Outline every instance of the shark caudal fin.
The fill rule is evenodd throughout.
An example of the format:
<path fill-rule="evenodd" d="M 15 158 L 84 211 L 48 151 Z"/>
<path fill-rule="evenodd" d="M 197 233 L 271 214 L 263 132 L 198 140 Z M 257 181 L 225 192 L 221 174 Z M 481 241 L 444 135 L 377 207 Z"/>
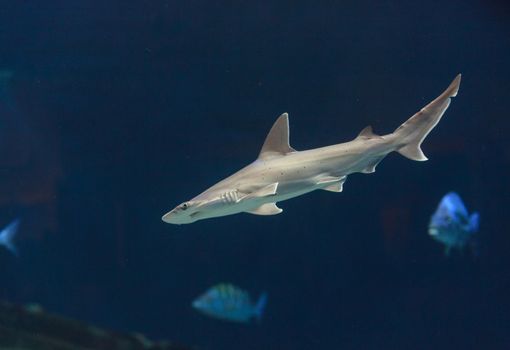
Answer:
<path fill-rule="evenodd" d="M 450 85 L 441 95 L 431 102 L 410 118 L 398 128 L 394 131 L 393 135 L 395 135 L 397 147 L 396 151 L 409 159 L 417 161 L 426 161 L 427 159 L 420 146 L 423 141 L 429 133 L 437 124 L 448 107 L 451 101 L 451 97 L 455 97 L 458 91 L 461 79 L 461 74 L 458 74 Z"/>

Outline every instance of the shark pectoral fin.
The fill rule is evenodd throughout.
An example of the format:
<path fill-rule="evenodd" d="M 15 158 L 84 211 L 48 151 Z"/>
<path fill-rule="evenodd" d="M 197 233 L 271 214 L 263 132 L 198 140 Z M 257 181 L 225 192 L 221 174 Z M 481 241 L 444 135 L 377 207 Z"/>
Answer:
<path fill-rule="evenodd" d="M 320 188 L 327 191 L 336 192 L 342 192 L 343 188 L 343 185 L 346 180 L 346 176 L 341 177 L 337 177 L 327 176 L 329 177 L 325 177 L 318 181 L 317 185 L 325 187 Z"/>
<path fill-rule="evenodd" d="M 278 183 L 274 183 L 269 185 L 268 185 L 261 188 L 238 199 L 237 202 L 239 202 L 247 199 L 260 198 L 276 195 L 278 186 Z"/>
<path fill-rule="evenodd" d="M 257 215 L 275 215 L 281 213 L 283 210 L 280 208 L 274 203 L 266 203 L 253 210 L 247 211 L 245 212 Z"/>

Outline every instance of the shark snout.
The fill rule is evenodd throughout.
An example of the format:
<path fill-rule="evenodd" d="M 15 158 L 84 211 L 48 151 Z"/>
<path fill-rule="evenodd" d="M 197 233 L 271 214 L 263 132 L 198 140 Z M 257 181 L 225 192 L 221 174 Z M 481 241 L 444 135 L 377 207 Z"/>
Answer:
<path fill-rule="evenodd" d="M 184 224 L 189 223 L 189 216 L 185 215 L 180 215 L 178 214 L 173 210 L 163 215 L 162 220 L 167 223 L 174 224 Z"/>
<path fill-rule="evenodd" d="M 187 224 L 195 222 L 198 219 L 195 217 L 198 212 L 189 210 L 184 211 L 180 208 L 178 207 L 169 212 L 162 216 L 162 221 L 172 224 Z"/>
<path fill-rule="evenodd" d="M 167 213 L 162 216 L 162 221 L 169 223 L 172 223 L 172 211 L 171 211 Z"/>

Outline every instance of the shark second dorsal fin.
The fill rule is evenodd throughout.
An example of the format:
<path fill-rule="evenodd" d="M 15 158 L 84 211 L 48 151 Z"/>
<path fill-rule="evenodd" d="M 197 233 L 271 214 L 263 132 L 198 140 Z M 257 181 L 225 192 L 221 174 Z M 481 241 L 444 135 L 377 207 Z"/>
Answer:
<path fill-rule="evenodd" d="M 373 131 L 372 126 L 371 127 L 370 125 L 361 130 L 362 131 L 358 134 L 357 138 L 371 139 L 372 138 L 381 138 L 381 136 L 380 135 L 376 135 Z"/>
<path fill-rule="evenodd" d="M 271 157 L 284 155 L 291 152 L 295 152 L 295 149 L 292 148 L 289 143 L 289 129 L 288 114 L 284 112 L 276 121 L 273 125 L 267 136 L 260 152 L 258 158 L 262 159 Z"/>

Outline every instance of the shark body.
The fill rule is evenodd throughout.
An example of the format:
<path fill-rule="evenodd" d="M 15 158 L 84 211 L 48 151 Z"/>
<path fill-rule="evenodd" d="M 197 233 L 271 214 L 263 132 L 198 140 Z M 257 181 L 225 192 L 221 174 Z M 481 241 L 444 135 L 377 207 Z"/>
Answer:
<path fill-rule="evenodd" d="M 268 134 L 258 157 L 254 162 L 216 184 L 192 199 L 179 205 L 162 217 L 163 221 L 174 224 L 187 224 L 203 219 L 224 216 L 244 212 L 260 215 L 275 215 L 283 211 L 275 204 L 319 189 L 340 193 L 348 175 L 354 173 L 373 173 L 378 163 L 389 153 L 395 151 L 410 159 L 417 161 L 427 160 L 420 147 L 427 134 L 435 127 L 450 104 L 451 98 L 457 95 L 461 78 L 460 73 L 442 94 L 423 108 L 390 134 L 381 136 L 373 133 L 370 126 L 366 127 L 355 139 L 349 142 L 303 151 L 297 151 L 290 146 L 288 117 L 287 113 L 282 114 L 276 121 Z"/>

